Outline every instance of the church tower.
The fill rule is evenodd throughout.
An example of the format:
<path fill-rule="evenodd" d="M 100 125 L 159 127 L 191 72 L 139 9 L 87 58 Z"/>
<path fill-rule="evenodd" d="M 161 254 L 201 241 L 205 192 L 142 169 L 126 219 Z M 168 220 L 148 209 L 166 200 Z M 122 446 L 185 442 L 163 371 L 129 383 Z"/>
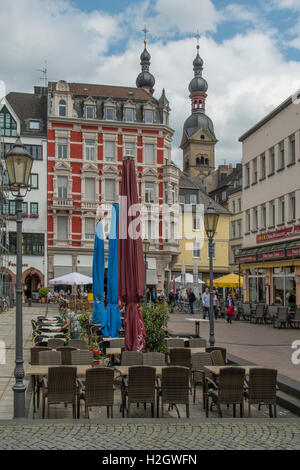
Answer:
<path fill-rule="evenodd" d="M 145 26 L 143 30 L 144 34 L 144 49 L 140 57 L 141 63 L 140 61 L 141 67 L 141 72 L 138 76 L 136 80 L 136 86 L 139 88 L 144 88 L 151 94 L 155 93 L 153 88 L 155 83 L 155 79 L 153 75 L 151 74 L 149 70 L 150 66 L 150 62 L 151 56 L 147 50 L 146 46 L 147 44 L 147 38 L 146 36 L 148 31 Z"/>
<path fill-rule="evenodd" d="M 183 171 L 190 177 L 197 177 L 204 178 L 214 171 L 215 167 L 215 145 L 217 141 L 212 120 L 205 114 L 205 101 L 207 96 L 206 92 L 208 88 L 206 80 L 202 77 L 203 61 L 199 54 L 199 33 L 197 36 L 197 55 L 193 62 L 194 77 L 189 84 L 189 88 L 191 103 L 191 114 L 185 122 L 183 129 L 183 134 L 180 147 L 183 151 Z"/>

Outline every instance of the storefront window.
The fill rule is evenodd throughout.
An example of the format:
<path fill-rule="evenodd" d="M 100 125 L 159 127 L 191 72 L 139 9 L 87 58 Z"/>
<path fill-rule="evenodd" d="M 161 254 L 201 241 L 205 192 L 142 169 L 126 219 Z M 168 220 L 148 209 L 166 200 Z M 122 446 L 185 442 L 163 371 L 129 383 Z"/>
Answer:
<path fill-rule="evenodd" d="M 290 267 L 286 268 L 273 268 L 273 285 L 274 299 L 274 303 L 279 305 L 288 306 L 295 305 L 296 301 L 296 286 L 295 267 Z"/>
<path fill-rule="evenodd" d="M 266 271 L 263 269 L 250 269 L 249 272 L 249 296 L 250 302 L 253 302 L 262 303 L 266 302 L 265 285 L 265 281 Z"/>

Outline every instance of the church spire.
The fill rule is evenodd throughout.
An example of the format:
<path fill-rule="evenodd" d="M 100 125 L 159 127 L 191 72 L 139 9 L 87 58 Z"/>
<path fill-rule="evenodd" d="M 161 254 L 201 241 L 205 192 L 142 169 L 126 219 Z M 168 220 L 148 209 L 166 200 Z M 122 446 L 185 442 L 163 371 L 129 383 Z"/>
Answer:
<path fill-rule="evenodd" d="M 199 42 L 200 38 L 199 31 L 196 36 L 197 42 L 197 47 L 196 45 L 197 53 L 196 57 L 193 62 L 194 78 L 190 81 L 189 88 L 192 108 L 192 112 L 205 112 L 205 101 L 207 96 L 206 92 L 208 88 L 208 85 L 206 81 L 202 76 L 203 64 L 203 59 L 200 57 L 199 52 L 200 47 Z"/>
<path fill-rule="evenodd" d="M 146 48 L 147 42 L 147 35 L 148 31 L 145 24 L 143 31 L 144 33 L 144 49 L 140 57 L 141 63 L 140 61 L 142 71 L 141 72 L 138 76 L 136 80 L 136 86 L 139 88 L 144 88 L 148 90 L 152 95 L 154 91 L 153 87 L 155 83 L 155 79 L 153 75 L 149 72 L 151 55 L 149 53 Z"/>

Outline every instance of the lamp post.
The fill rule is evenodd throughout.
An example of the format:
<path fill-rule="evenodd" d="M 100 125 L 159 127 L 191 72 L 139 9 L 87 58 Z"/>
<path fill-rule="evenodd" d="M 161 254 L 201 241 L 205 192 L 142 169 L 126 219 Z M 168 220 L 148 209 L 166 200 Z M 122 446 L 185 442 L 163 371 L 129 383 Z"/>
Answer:
<path fill-rule="evenodd" d="M 209 242 L 209 261 L 210 283 L 209 290 L 210 294 L 209 298 L 210 298 L 209 312 L 210 324 L 210 336 L 209 340 L 210 342 L 210 346 L 213 347 L 215 343 L 214 328 L 214 323 L 213 300 L 213 240 L 215 235 L 219 217 L 219 214 L 215 210 L 210 201 L 209 204 L 205 211 L 204 218 L 204 223 L 206 232 Z"/>
<path fill-rule="evenodd" d="M 31 172 L 33 162 L 33 158 L 25 149 L 19 137 L 12 148 L 5 156 L 6 167 L 8 172 L 9 182 L 9 189 L 15 197 L 16 205 L 17 241 L 16 276 L 16 340 L 15 349 L 16 353 L 14 374 L 16 381 L 13 386 L 14 398 L 14 418 L 21 418 L 25 417 L 25 392 L 26 388 L 23 382 L 24 375 L 23 360 L 23 325 L 22 302 L 22 205 L 23 199 L 29 189 L 29 179 Z"/>
<path fill-rule="evenodd" d="M 147 277 L 147 255 L 149 252 L 149 248 L 150 244 L 149 240 L 145 239 L 144 239 L 142 243 L 143 247 L 144 258 L 145 268 L 145 291 L 146 293 Z"/>

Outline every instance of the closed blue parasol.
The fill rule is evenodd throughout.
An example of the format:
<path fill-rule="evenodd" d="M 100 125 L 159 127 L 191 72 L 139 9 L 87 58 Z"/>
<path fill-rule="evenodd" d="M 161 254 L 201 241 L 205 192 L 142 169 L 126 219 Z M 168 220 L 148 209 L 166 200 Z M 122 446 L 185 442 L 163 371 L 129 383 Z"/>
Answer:
<path fill-rule="evenodd" d="M 107 335 L 107 318 L 105 310 L 103 301 L 104 285 L 104 239 L 102 223 L 98 221 L 96 229 L 94 248 L 93 263 L 93 292 L 94 298 L 93 323 L 101 323 L 101 329 L 104 335 Z"/>
<path fill-rule="evenodd" d="M 118 229 L 119 209 L 119 204 L 113 204 L 112 210 L 111 227 L 109 237 L 108 271 L 107 280 L 107 299 L 108 303 L 106 311 L 109 334 L 112 338 L 118 336 L 120 330 L 122 325 L 120 313 L 118 307 L 118 269 L 117 246 Z"/>

